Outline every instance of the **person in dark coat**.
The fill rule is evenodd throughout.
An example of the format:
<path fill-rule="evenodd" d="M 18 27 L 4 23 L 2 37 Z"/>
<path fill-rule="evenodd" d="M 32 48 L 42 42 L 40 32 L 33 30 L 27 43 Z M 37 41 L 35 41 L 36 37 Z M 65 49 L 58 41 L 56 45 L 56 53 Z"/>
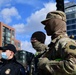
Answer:
<path fill-rule="evenodd" d="M 21 64 L 17 62 L 15 56 L 14 56 L 16 52 L 17 51 L 15 46 L 12 44 L 7 44 L 6 46 L 0 47 L 0 51 L 2 51 L 0 53 L 1 57 L 0 61 L 1 59 L 0 70 L 0 75 L 26 75 L 25 70 L 25 69 Z"/>

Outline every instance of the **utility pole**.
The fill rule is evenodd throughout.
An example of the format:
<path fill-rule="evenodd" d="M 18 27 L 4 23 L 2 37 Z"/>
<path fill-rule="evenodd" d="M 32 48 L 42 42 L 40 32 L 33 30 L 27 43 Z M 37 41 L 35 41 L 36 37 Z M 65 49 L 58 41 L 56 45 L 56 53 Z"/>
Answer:
<path fill-rule="evenodd" d="M 56 4 L 57 10 L 63 11 L 64 13 L 64 0 L 56 0 Z"/>

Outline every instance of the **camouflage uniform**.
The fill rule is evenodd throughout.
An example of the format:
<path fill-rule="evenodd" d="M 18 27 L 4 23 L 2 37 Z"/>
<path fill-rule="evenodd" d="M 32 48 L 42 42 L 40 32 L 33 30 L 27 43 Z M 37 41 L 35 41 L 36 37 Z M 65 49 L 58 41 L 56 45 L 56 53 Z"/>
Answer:
<path fill-rule="evenodd" d="M 35 72 L 32 72 L 36 75 L 38 72 L 37 67 L 38 59 L 44 54 L 47 49 L 47 47 L 44 43 L 46 38 L 46 36 L 43 32 L 39 31 L 37 31 L 33 33 L 31 37 L 31 42 L 32 46 L 36 51 L 33 61 L 31 61 L 35 64 L 33 64 L 33 68 Z"/>
<path fill-rule="evenodd" d="M 76 42 L 72 39 L 69 38 L 66 32 L 66 18 L 65 13 L 64 13 L 60 11 L 52 11 L 54 12 L 49 12 L 47 15 L 46 20 L 45 20 L 41 22 L 45 25 L 45 29 L 47 33 L 47 35 L 48 35 L 52 37 L 52 40 L 49 46 L 49 50 L 43 57 L 45 58 L 40 58 L 38 65 L 38 68 L 42 70 L 45 70 L 43 71 L 49 73 L 49 75 L 76 75 Z"/>

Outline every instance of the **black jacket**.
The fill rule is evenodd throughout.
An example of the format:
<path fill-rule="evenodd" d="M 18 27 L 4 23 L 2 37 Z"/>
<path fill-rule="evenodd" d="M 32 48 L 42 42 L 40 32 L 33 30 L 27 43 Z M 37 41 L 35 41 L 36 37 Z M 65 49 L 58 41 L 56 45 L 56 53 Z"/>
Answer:
<path fill-rule="evenodd" d="M 17 62 L 15 58 L 14 58 L 10 60 L 6 60 L 2 59 L 2 63 L 0 63 L 0 75 L 26 75 L 24 67 L 19 63 Z"/>

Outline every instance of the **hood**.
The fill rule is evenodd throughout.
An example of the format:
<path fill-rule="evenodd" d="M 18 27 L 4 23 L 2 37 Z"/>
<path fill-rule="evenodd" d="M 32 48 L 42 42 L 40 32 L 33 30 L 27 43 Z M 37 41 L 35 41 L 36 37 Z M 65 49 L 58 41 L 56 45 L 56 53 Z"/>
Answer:
<path fill-rule="evenodd" d="M 59 36 L 59 35 L 63 35 L 66 34 L 66 29 L 67 31 L 66 26 L 66 22 L 61 20 L 62 19 L 54 19 L 50 20 L 50 24 L 49 22 L 50 28 L 50 32 L 52 32 L 52 36 L 51 34 L 52 39 L 53 39 Z"/>

